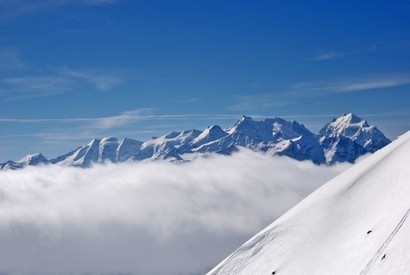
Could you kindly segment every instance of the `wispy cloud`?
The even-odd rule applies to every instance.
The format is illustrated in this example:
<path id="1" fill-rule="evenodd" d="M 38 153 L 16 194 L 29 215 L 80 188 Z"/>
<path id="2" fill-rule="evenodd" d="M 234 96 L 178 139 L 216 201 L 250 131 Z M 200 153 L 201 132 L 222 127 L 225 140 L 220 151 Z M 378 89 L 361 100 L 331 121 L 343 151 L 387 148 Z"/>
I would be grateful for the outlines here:
<path id="1" fill-rule="evenodd" d="M 80 122 L 92 122 L 97 124 L 102 128 L 109 128 L 109 126 L 119 125 L 126 124 L 133 121 L 140 120 L 149 120 L 190 119 L 194 120 L 207 118 L 211 119 L 220 120 L 231 119 L 241 117 L 237 114 L 193 114 L 195 113 L 187 114 L 157 114 L 153 113 L 154 109 L 150 108 L 141 108 L 137 109 L 123 112 L 117 115 L 100 117 L 91 117 L 69 118 L 0 118 L 0 122 L 27 123 L 40 123 L 59 122 L 63 123 Z"/>
<path id="2" fill-rule="evenodd" d="M 2 88 L 0 91 L 0 96 L 8 100 L 25 99 L 52 95 L 78 89 L 83 85 L 92 85 L 96 90 L 103 91 L 109 91 L 129 80 L 134 79 L 138 79 L 138 77 L 127 72 L 119 70 L 113 70 L 90 68 L 84 68 L 74 69 L 65 67 L 42 73 L 32 73 L 25 71 L 22 76 L 5 78 L 0 80 Z"/>
<path id="3" fill-rule="evenodd" d="M 317 95 L 322 93 L 326 94 L 333 93 L 350 93 L 371 90 L 396 87 L 408 85 L 410 84 L 410 74 L 400 74 L 398 75 L 376 76 L 368 77 L 364 77 L 361 79 L 350 79 L 330 81 L 317 82 L 305 83 L 300 83 L 296 84 L 292 87 L 295 92 L 293 93 L 295 94 L 301 91 L 313 92 L 312 95 Z M 307 92 L 305 95 L 309 95 Z"/>
<path id="4" fill-rule="evenodd" d="M 337 59 L 348 56 L 353 55 L 364 54 L 373 52 L 377 50 L 377 46 L 375 45 L 370 45 L 368 48 L 355 50 L 347 51 L 333 51 L 335 50 L 328 51 L 330 50 L 323 51 L 319 51 L 314 54 L 312 58 L 310 58 L 311 60 L 320 61 L 324 61 Z"/>
<path id="5" fill-rule="evenodd" d="M 131 124 L 142 121 L 165 120 L 228 120 L 237 119 L 241 116 L 237 114 L 196 114 L 192 113 L 188 114 L 155 114 L 153 109 L 147 108 L 143 108 L 124 112 L 118 115 L 103 117 L 92 119 L 93 127 L 101 129 L 107 129 Z"/>
<path id="6" fill-rule="evenodd" d="M 317 53 L 313 58 L 313 60 L 323 61 L 324 60 L 330 60 L 339 58 L 341 55 L 340 53 L 332 52 L 320 52 L 322 53 Z"/>
<path id="7" fill-rule="evenodd" d="M 353 83 L 348 83 L 340 85 L 335 87 L 335 90 L 340 91 L 352 92 L 359 91 L 377 89 L 393 87 L 401 86 L 410 84 L 410 77 L 408 76 L 401 78 L 402 77 L 395 78 L 375 79 L 368 81 L 359 82 Z"/>
<path id="8" fill-rule="evenodd" d="M 85 0 L 83 1 L 87 4 L 96 5 L 109 5 L 118 3 L 124 0 Z"/>
<path id="9" fill-rule="evenodd" d="M 125 125 L 129 125 L 138 121 L 150 119 L 167 118 L 167 116 L 161 115 L 150 115 L 152 109 L 146 108 L 142 108 L 124 112 L 117 115 L 101 117 L 91 117 L 69 118 L 0 118 L 0 122 L 7 123 L 35 124 L 39 124 L 60 123 L 75 123 L 85 125 L 89 128 L 98 129 L 108 129 Z"/>
<path id="10" fill-rule="evenodd" d="M 3 23 L 16 17 L 23 16 L 29 14 L 39 14 L 46 11 L 70 5 L 110 5 L 122 2 L 122 0 L 24 0 L 14 1 L 4 0 L 0 0 L 0 23 Z"/>
<path id="11" fill-rule="evenodd" d="M 256 110 L 284 107 L 294 104 L 294 101 L 290 98 L 284 98 L 286 95 L 282 93 L 265 93 L 261 94 L 257 94 L 239 95 L 234 96 L 233 100 L 233 104 L 227 106 L 226 108 L 227 110 L 242 111 L 248 111 L 258 109 Z"/>
<path id="12" fill-rule="evenodd" d="M 84 80 L 94 85 L 96 89 L 103 91 L 108 91 L 112 89 L 112 88 L 121 84 L 125 81 L 124 77 L 118 75 L 114 75 L 111 73 L 103 71 L 105 70 L 96 69 L 90 68 L 92 69 L 82 69 L 74 70 L 66 67 L 59 70 L 60 74 L 69 78 L 73 78 L 75 80 Z"/>
<path id="13" fill-rule="evenodd" d="M 127 111 L 122 113 L 118 115 L 98 118 L 93 121 L 96 128 L 106 129 L 126 125 L 152 117 L 149 113 L 152 113 L 152 109 L 135 109 L 137 110 Z"/>
<path id="14" fill-rule="evenodd" d="M 374 75 L 359 77 L 338 79 L 328 80 L 329 79 L 297 83 L 286 88 L 281 88 L 281 91 L 273 91 L 269 93 L 253 93 L 238 95 L 232 97 L 232 103 L 226 106 L 227 110 L 245 113 L 254 112 L 258 113 L 265 112 L 276 113 L 285 107 L 305 104 L 317 98 L 323 98 L 327 96 L 341 94 L 362 92 L 375 90 L 388 89 L 410 85 L 410 74 L 396 74 Z"/>
<path id="15" fill-rule="evenodd" d="M 203 101 L 203 98 L 199 97 L 192 97 L 190 98 L 177 99 L 175 100 L 174 101 L 182 103 L 195 103 Z"/>
<path id="16" fill-rule="evenodd" d="M 21 71 L 25 66 L 24 62 L 21 59 L 18 52 L 15 48 L 5 47 L 1 48 L 0 46 L 0 71 Z"/>
<path id="17" fill-rule="evenodd" d="M 65 77 L 53 75 L 46 76 L 31 76 L 13 77 L 0 80 L 0 83 L 3 87 L 2 91 L 0 95 L 9 99 L 24 99 L 36 97 L 46 96 L 63 92 L 67 91 L 71 89 L 73 85 L 72 81 L 71 81 Z"/>

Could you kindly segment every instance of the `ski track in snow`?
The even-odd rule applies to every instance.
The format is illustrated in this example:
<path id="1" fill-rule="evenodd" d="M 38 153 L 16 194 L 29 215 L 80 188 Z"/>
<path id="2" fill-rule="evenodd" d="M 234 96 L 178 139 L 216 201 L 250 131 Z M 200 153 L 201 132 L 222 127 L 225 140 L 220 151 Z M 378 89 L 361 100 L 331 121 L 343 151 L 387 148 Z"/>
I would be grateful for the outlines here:
<path id="1" fill-rule="evenodd" d="M 385 241 L 380 247 L 376 253 L 368 263 L 365 268 L 365 269 L 361 271 L 359 275 L 363 275 L 367 274 L 370 269 L 383 253 L 388 245 L 401 228 L 407 219 L 410 213 L 410 207 L 396 226 L 392 232 Z"/>

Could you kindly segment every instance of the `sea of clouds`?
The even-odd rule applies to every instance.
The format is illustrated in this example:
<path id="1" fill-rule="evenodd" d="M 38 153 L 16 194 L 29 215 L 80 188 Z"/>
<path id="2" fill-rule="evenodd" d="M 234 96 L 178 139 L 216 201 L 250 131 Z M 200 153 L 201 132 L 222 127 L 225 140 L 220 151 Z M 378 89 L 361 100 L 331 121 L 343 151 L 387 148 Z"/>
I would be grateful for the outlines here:
<path id="1" fill-rule="evenodd" d="M 89 169 L 52 166 L 30 167 L 21 170 L 0 172 L 0 274 L 204 274 L 239 246 L 325 182 L 348 168 L 350 164 L 341 164 L 330 166 L 317 166 L 309 161 L 301 162 L 284 157 L 273 157 L 243 149 L 231 156 L 215 155 L 180 164 L 164 162 L 146 162 L 123 164 L 97 165 Z"/>

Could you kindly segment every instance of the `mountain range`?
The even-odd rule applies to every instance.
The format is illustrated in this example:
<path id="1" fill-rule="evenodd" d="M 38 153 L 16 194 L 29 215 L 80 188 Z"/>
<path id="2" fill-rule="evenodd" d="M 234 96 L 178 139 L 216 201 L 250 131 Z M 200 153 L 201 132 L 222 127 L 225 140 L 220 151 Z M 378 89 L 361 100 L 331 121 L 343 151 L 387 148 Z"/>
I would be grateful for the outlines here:
<path id="1" fill-rule="evenodd" d="M 409 196 L 410 192 L 409 178 L 410 132 L 407 132 L 392 143 L 339 175 L 318 189 L 239 248 L 208 273 L 208 275 L 249 274 L 275 274 L 279 275 L 296 274 L 409 274 L 410 266 L 410 234 L 410 223 L 408 219 L 410 212 Z"/>
<path id="2" fill-rule="evenodd" d="M 188 161 L 194 158 L 211 153 L 230 154 L 241 147 L 245 147 L 255 151 L 260 151 L 272 155 L 286 156 L 298 160 L 310 160 L 317 164 L 332 164 L 338 162 L 354 162 L 358 157 L 368 153 L 373 153 L 391 142 L 377 127 L 370 125 L 364 120 L 353 114 L 349 113 L 334 119 L 323 127 L 318 134 L 313 133 L 303 125 L 295 121 L 288 121 L 281 118 L 270 118 L 260 121 L 254 120 L 250 117 L 244 116 L 232 127 L 224 129 L 217 125 L 211 126 L 202 131 L 194 129 L 178 132 L 171 132 L 163 136 L 150 139 L 144 142 L 127 138 L 119 139 L 112 137 L 107 137 L 100 139 L 94 139 L 86 145 L 77 148 L 63 155 L 52 158 L 46 158 L 40 153 L 27 155 L 18 161 L 9 161 L 0 164 L 0 170 L 19 169 L 28 166 L 51 164 L 65 166 L 72 166 L 86 168 L 93 164 L 110 162 L 115 163 L 150 160 Z"/>

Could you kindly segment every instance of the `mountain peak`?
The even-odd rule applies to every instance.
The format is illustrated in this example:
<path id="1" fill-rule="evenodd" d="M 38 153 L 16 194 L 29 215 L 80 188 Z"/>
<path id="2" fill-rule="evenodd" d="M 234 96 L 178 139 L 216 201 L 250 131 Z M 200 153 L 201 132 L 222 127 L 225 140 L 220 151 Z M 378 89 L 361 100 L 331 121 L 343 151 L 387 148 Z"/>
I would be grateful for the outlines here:
<path id="1" fill-rule="evenodd" d="M 102 138 L 100 142 L 103 143 L 107 142 L 111 142 L 118 141 L 118 139 L 114 137 L 109 136 L 107 137 Z"/>
<path id="2" fill-rule="evenodd" d="M 338 136 L 342 135 L 353 136 L 357 134 L 367 128 L 374 127 L 369 125 L 366 120 L 364 120 L 357 116 L 352 113 L 347 113 L 349 114 L 344 114 L 338 118 L 334 118 L 331 122 L 327 123 L 320 131 L 320 134 L 330 136 Z"/>
<path id="3" fill-rule="evenodd" d="M 362 121 L 362 119 L 354 114 L 352 113 L 347 113 L 349 114 L 344 114 L 339 118 L 344 118 L 342 119 L 351 123 L 358 123 Z"/>
<path id="4" fill-rule="evenodd" d="M 342 115 L 338 118 L 333 120 L 325 125 L 320 131 L 321 137 L 320 141 L 322 146 L 327 147 L 325 150 L 328 159 L 336 160 L 339 158 L 344 160 L 351 153 L 349 158 L 352 161 L 357 158 L 357 154 L 372 153 L 390 143 L 391 141 L 385 137 L 383 133 L 374 126 L 370 125 L 366 121 L 351 113 Z M 362 151 L 362 153 L 354 153 L 355 151 L 359 152 Z"/>
<path id="5" fill-rule="evenodd" d="M 213 125 L 206 128 L 206 129 L 210 131 L 218 131 L 223 129 L 218 125 Z"/>
<path id="6" fill-rule="evenodd" d="M 28 165 L 36 165 L 42 163 L 46 163 L 49 161 L 40 153 L 37 153 L 33 154 L 29 154 L 25 156 L 17 162 L 20 163 Z"/>
<path id="7" fill-rule="evenodd" d="M 228 135 L 220 126 L 216 125 L 213 125 L 208 127 L 198 136 L 191 142 L 196 146 L 200 146 L 209 142 L 215 141 L 220 139 Z"/>
<path id="8" fill-rule="evenodd" d="M 247 125 L 251 123 L 257 122 L 258 121 L 254 121 L 251 117 L 247 116 L 244 116 L 244 114 L 237 122 L 233 128 L 243 125 Z"/>
<path id="9" fill-rule="evenodd" d="M 249 116 L 246 116 L 244 115 L 240 118 L 239 122 L 251 121 L 255 121 Z"/>
<path id="10" fill-rule="evenodd" d="M 359 117 L 352 113 L 347 113 L 349 114 L 345 114 L 334 120 L 341 126 L 348 126 L 354 124 L 363 124 L 363 126 L 368 126 L 367 121 Z"/>
<path id="11" fill-rule="evenodd" d="M 164 136 L 164 138 L 171 139 L 176 137 L 181 134 L 180 133 L 180 132 L 173 131 L 171 132 L 170 132 Z"/>

